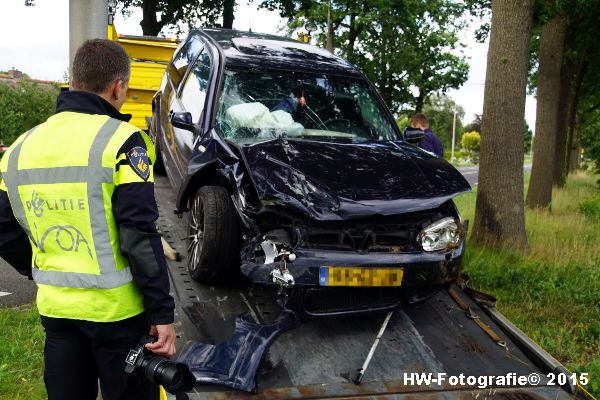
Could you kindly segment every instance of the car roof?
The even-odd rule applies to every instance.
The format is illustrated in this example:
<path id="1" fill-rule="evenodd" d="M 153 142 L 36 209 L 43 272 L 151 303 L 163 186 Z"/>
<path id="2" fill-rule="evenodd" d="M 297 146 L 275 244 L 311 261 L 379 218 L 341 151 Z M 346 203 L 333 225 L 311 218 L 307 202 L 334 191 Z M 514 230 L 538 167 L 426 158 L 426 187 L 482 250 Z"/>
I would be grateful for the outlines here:
<path id="1" fill-rule="evenodd" d="M 364 78 L 364 76 L 354 65 L 322 48 L 284 37 L 274 35 L 226 29 L 210 28 L 202 28 L 197 31 L 211 38 L 221 49 L 225 57 L 225 65 L 249 68 L 281 69 L 292 71 L 300 71 L 346 75 Z"/>

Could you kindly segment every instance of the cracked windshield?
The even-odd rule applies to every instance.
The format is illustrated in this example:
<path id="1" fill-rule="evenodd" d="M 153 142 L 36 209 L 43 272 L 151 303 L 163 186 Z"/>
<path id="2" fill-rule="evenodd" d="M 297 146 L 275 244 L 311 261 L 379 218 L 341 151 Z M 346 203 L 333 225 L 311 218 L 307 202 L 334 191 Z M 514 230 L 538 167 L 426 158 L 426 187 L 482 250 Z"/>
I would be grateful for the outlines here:
<path id="1" fill-rule="evenodd" d="M 225 72 L 224 90 L 220 102 L 217 124 L 225 138 L 239 144 L 251 144 L 277 138 L 304 140 L 324 140 L 348 142 L 359 142 L 377 140 L 395 140 L 397 137 L 389 119 L 371 90 L 365 82 L 342 77 L 329 77 L 322 75 L 314 75 L 287 73 L 277 71 L 243 72 L 229 70 Z"/>

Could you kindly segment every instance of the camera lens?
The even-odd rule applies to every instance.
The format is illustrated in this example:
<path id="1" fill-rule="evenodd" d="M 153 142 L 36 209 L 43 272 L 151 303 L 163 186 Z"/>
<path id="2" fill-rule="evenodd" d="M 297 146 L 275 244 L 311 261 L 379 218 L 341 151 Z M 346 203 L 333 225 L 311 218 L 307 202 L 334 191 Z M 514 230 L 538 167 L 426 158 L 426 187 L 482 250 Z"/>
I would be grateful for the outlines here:
<path id="1" fill-rule="evenodd" d="M 152 357 L 148 359 L 144 369 L 145 376 L 151 381 L 163 386 L 168 392 L 186 391 L 191 390 L 195 382 L 195 379 L 185 364 L 173 362 L 161 357 Z"/>

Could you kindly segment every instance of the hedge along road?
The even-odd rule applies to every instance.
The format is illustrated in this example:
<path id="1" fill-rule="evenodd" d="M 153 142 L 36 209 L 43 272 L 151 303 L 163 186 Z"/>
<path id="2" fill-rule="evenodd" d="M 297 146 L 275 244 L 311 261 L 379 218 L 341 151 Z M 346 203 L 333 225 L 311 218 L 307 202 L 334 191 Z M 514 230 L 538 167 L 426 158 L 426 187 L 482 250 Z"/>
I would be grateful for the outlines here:
<path id="1" fill-rule="evenodd" d="M 34 282 L 20 275 L 2 259 L 0 259 L 0 307 L 5 306 L 16 306 L 34 302 L 37 289 Z M 478 181 L 478 166 L 470 167 L 459 168 L 459 170 L 465 177 L 472 186 L 476 186 Z M 531 171 L 531 165 L 524 165 L 524 172 Z"/>

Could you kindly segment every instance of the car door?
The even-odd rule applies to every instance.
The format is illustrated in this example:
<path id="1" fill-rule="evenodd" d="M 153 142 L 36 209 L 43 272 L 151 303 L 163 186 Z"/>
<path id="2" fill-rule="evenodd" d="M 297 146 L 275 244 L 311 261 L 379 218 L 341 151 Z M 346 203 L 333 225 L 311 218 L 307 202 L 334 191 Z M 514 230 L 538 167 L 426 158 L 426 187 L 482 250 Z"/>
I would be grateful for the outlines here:
<path id="1" fill-rule="evenodd" d="M 173 127 L 169 118 L 173 112 L 181 111 L 179 105 L 177 96 L 185 76 L 189 68 L 203 48 L 203 41 L 196 35 L 189 38 L 175 55 L 172 62 L 167 69 L 166 76 L 167 81 L 161 97 L 160 112 L 161 125 L 163 129 L 162 140 L 160 144 L 160 148 L 164 155 L 165 169 L 173 187 L 178 188 L 182 181 L 184 172 L 182 168 L 181 155 L 175 137 L 181 134 L 178 129 Z"/>
<path id="2" fill-rule="evenodd" d="M 203 117 L 206 101 L 208 84 L 211 67 L 211 61 L 206 48 L 204 48 L 188 72 L 173 103 L 172 108 L 173 112 L 190 112 L 193 123 L 199 125 Z M 177 128 L 173 128 L 175 146 L 177 150 L 177 160 L 182 171 L 185 171 L 192 154 L 193 146 L 198 132 L 193 133 L 187 130 Z"/>

